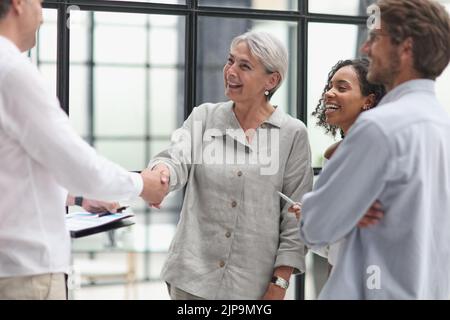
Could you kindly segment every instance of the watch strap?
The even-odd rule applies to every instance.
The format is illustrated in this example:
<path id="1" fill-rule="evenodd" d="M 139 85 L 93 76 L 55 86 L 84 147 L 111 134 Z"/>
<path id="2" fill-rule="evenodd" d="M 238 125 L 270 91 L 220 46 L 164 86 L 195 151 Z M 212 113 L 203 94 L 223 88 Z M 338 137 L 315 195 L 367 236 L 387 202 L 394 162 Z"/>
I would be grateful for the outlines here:
<path id="1" fill-rule="evenodd" d="M 79 196 L 78 196 L 74 198 L 74 204 L 78 206 L 82 207 L 83 199 L 83 197 Z"/>

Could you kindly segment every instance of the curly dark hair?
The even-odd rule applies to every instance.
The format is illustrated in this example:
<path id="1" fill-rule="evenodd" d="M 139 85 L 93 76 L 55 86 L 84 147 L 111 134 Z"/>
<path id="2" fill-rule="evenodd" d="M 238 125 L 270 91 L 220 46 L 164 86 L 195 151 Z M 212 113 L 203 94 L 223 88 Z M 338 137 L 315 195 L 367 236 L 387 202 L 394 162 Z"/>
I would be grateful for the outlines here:
<path id="1" fill-rule="evenodd" d="M 366 77 L 368 72 L 369 61 L 364 58 L 362 59 L 346 60 L 342 60 L 332 67 L 331 71 L 329 72 L 326 86 L 325 86 L 321 97 L 312 115 L 318 118 L 316 124 L 319 126 L 324 128 L 326 133 L 335 136 L 338 131 L 339 131 L 343 137 L 343 131 L 337 126 L 331 125 L 326 122 L 324 95 L 330 88 L 331 79 L 338 70 L 346 66 L 352 66 L 358 77 L 362 95 L 367 96 L 374 93 L 375 99 L 373 107 L 377 105 L 385 94 L 386 91 L 383 85 L 373 84 L 368 82 Z"/>

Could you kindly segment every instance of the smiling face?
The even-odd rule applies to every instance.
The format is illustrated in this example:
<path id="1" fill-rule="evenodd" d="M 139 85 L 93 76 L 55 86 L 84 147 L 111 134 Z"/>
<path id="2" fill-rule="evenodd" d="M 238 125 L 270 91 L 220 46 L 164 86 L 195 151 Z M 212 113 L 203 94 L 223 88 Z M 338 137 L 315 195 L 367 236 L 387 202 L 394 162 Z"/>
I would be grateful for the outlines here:
<path id="1" fill-rule="evenodd" d="M 240 42 L 235 47 L 230 50 L 228 60 L 223 70 L 225 89 L 225 95 L 231 100 L 237 103 L 266 103 L 264 91 L 273 89 L 279 81 L 279 75 L 276 73 L 267 73 L 262 63 L 255 57 L 251 53 L 246 42 Z"/>
<path id="2" fill-rule="evenodd" d="M 345 66 L 336 71 L 329 84 L 328 90 L 325 93 L 324 97 L 326 122 L 331 125 L 338 126 L 346 133 L 362 111 L 364 107 L 371 107 L 373 103 L 373 99 L 372 96 L 363 96 L 361 91 L 360 82 L 357 74 L 355 70 L 352 66 Z"/>
<path id="3" fill-rule="evenodd" d="M 385 85 L 388 89 L 392 87 L 400 72 L 401 64 L 398 46 L 394 45 L 382 22 L 382 28 L 379 30 L 373 30 L 370 32 L 368 40 L 364 43 L 361 49 L 361 52 L 367 55 L 370 61 L 370 63 L 367 78 L 370 82 Z"/>

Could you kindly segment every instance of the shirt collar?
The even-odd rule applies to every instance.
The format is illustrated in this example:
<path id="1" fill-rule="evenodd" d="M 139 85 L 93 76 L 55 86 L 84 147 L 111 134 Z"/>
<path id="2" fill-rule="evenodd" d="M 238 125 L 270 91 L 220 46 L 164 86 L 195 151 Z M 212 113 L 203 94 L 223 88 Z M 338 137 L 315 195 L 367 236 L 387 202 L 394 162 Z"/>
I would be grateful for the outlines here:
<path id="1" fill-rule="evenodd" d="M 219 107 L 219 109 L 211 124 L 211 128 L 216 129 L 222 133 L 219 135 L 225 135 L 227 129 L 241 129 L 240 125 L 233 110 L 234 101 L 228 101 Z M 274 112 L 270 115 L 271 116 L 262 123 L 264 124 L 268 124 L 277 128 L 281 128 L 283 121 L 285 117 L 285 113 L 278 107 L 276 107 Z"/>
<path id="2" fill-rule="evenodd" d="M 14 42 L 13 42 L 8 38 L 1 35 L 0 36 L 0 45 L 1 47 L 5 47 L 10 50 L 12 50 L 20 54 L 21 53 L 19 49 L 15 44 Z"/>
<path id="3" fill-rule="evenodd" d="M 407 93 L 421 91 L 425 91 L 434 94 L 435 92 L 435 81 L 427 79 L 416 79 L 414 80 L 410 80 L 403 83 L 397 86 L 385 95 L 381 101 L 380 101 L 379 105 L 385 104 L 397 100 Z"/>

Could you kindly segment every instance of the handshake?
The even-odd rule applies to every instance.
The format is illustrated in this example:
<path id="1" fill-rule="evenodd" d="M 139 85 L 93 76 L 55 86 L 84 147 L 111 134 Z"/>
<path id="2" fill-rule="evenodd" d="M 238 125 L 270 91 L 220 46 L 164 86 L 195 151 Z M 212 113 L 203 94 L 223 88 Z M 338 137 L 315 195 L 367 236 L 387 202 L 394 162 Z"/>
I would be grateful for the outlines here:
<path id="1" fill-rule="evenodd" d="M 169 190 L 169 186 L 170 176 L 169 170 L 167 166 L 163 164 L 158 164 L 152 169 L 147 168 L 141 172 L 141 176 L 143 180 L 144 185 L 142 193 L 140 195 L 144 201 L 148 203 L 150 207 L 154 207 L 159 208 L 161 203 L 167 194 Z"/>

